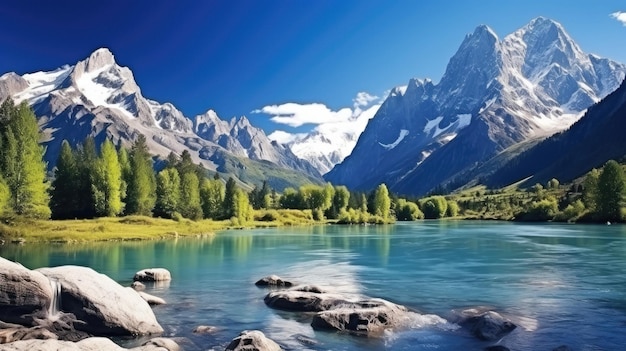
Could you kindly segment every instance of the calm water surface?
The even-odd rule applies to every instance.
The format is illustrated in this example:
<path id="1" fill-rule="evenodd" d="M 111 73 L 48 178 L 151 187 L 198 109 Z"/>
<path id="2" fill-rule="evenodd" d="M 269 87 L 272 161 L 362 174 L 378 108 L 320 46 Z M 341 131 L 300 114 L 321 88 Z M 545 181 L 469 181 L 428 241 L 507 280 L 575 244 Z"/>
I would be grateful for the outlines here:
<path id="1" fill-rule="evenodd" d="M 386 226 L 325 226 L 302 228 L 263 229 L 221 232 L 215 237 L 154 242 L 110 243 L 79 245 L 32 245 L 0 247 L 0 255 L 20 262 L 30 268 L 71 264 L 89 266 L 128 287 L 136 270 L 151 267 L 165 267 L 171 271 L 174 280 L 167 286 L 148 286 L 147 292 L 164 298 L 169 304 L 153 308 L 168 337 L 176 337 L 186 350 L 221 350 L 242 330 L 259 329 L 286 349 L 297 350 L 479 350 L 497 343 L 513 350 L 550 350 L 565 343 L 575 350 L 623 350 L 626 346 L 626 226 L 603 226 L 546 224 L 536 225 L 492 222 L 438 222 L 434 221 Z M 271 273 L 301 283 L 311 283 L 349 294 L 360 294 L 387 299 L 421 311 L 425 316 L 414 318 L 409 329 L 387 333 L 383 339 L 369 339 L 311 330 L 309 316 L 272 310 L 264 305 L 263 298 L 267 291 L 253 286 L 256 280 Z M 489 306 L 516 319 L 520 327 L 502 340 L 495 342 L 478 341 L 452 324 L 433 323 L 432 313 L 450 319 L 451 310 L 473 306 Z M 219 326 L 218 332 L 210 335 L 194 335 L 191 330 L 198 325 Z M 129 346 L 137 341 L 119 341 Z"/>

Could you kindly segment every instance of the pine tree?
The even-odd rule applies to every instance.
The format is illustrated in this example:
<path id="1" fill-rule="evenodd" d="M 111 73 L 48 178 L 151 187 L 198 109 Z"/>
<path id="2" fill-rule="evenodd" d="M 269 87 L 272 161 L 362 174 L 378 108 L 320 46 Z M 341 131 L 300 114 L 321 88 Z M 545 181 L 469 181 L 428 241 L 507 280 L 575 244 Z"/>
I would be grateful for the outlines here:
<path id="1" fill-rule="evenodd" d="M 121 213 L 123 209 L 122 194 L 121 195 L 122 183 L 122 171 L 117 152 L 114 145 L 110 140 L 106 140 L 101 147 L 101 154 L 98 163 L 100 166 L 98 171 L 103 172 L 101 177 L 104 181 L 102 190 L 105 198 L 104 215 L 109 216 L 115 216 Z"/>
<path id="2" fill-rule="evenodd" d="M 154 211 L 154 215 L 166 218 L 174 218 L 174 214 L 178 211 L 180 200 L 180 193 L 181 183 L 178 171 L 174 168 L 166 168 L 158 173 L 157 177 L 156 198 L 156 202 Z"/>
<path id="3" fill-rule="evenodd" d="M 235 181 L 231 176 L 227 181 L 225 187 L 225 192 L 223 204 L 222 215 L 223 218 L 230 218 L 234 216 L 234 200 L 235 192 L 237 188 Z"/>
<path id="4" fill-rule="evenodd" d="M 46 180 L 46 166 L 43 160 L 44 149 L 39 144 L 40 135 L 36 117 L 26 102 L 22 102 L 19 106 L 15 106 L 11 100 L 7 98 L 0 108 L 0 141 L 3 148 L 1 167 L 1 172 L 4 176 L 11 195 L 9 205 L 12 211 L 19 215 L 36 218 L 49 218 L 51 213 L 49 206 L 48 184 Z"/>
<path id="5" fill-rule="evenodd" d="M 55 173 L 55 178 L 52 184 L 51 199 L 51 203 L 52 217 L 58 219 L 64 219 L 75 218 L 79 215 L 77 183 L 78 171 L 78 167 L 76 161 L 74 152 L 68 142 L 64 140 L 61 146 L 61 150 L 56 164 Z"/>
<path id="6" fill-rule="evenodd" d="M 155 205 L 156 199 L 156 182 L 152 165 L 152 160 L 147 147 L 145 136 L 140 134 L 131 149 L 129 156 L 131 169 L 131 173 L 128 184 L 127 195 L 126 213 L 150 216 Z"/>

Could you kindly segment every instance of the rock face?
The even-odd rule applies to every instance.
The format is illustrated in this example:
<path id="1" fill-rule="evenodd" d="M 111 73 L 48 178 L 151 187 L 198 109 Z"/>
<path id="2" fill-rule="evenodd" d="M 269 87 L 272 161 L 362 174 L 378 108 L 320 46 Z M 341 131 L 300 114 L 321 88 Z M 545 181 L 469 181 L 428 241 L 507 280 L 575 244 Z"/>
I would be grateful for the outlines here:
<path id="1" fill-rule="evenodd" d="M 171 274 L 167 269 L 163 268 L 151 268 L 149 269 L 145 269 L 140 271 L 135 274 L 133 280 L 136 281 L 148 281 L 152 282 L 157 281 L 171 281 Z"/>
<path id="2" fill-rule="evenodd" d="M 348 332 L 360 335 L 373 336 L 381 336 L 385 329 L 394 328 L 401 326 L 406 322 L 408 310 L 403 306 L 397 305 L 381 299 L 371 299 L 337 307 L 317 313 L 313 318 L 311 325 L 315 330 L 334 330 Z"/>
<path id="3" fill-rule="evenodd" d="M 276 343 L 272 340 L 268 338 L 260 331 L 256 330 L 250 331 L 243 331 L 239 336 L 232 340 L 230 344 L 226 347 L 225 351 L 278 351 L 283 349 Z"/>
<path id="4" fill-rule="evenodd" d="M 157 334 L 162 333 L 163 329 L 158 323 L 149 305 L 136 292 L 129 288 L 124 288 L 106 275 L 100 274 L 89 268 L 76 266 L 62 266 L 53 268 L 44 268 L 37 270 L 48 277 L 57 280 L 61 285 L 61 310 L 75 315 L 77 319 L 84 322 L 84 324 L 74 324 L 77 329 L 96 335 L 134 335 Z"/>
<path id="5" fill-rule="evenodd" d="M 290 287 L 294 285 L 292 282 L 283 279 L 276 275 L 273 275 L 262 278 L 255 283 L 256 286 L 263 287 Z"/>
<path id="6" fill-rule="evenodd" d="M 74 351 L 99 351 L 103 350 L 110 351 L 123 351 L 127 350 L 142 351 L 179 351 L 180 348 L 173 340 L 160 338 L 153 339 L 146 342 L 142 346 L 130 349 L 122 348 L 109 339 L 101 337 L 91 337 L 78 342 L 62 341 L 53 339 L 41 340 L 24 340 L 0 345 L 0 351 L 49 351 L 53 350 Z"/>
<path id="7" fill-rule="evenodd" d="M 484 311 L 466 310 L 462 312 L 462 318 L 465 318 L 459 322 L 460 325 L 467 328 L 475 336 L 479 339 L 489 341 L 498 340 L 512 331 L 517 327 L 515 324 L 498 313 L 493 311 Z"/>
<path id="8" fill-rule="evenodd" d="M 45 318 L 53 296 L 53 292 L 49 279 L 39 272 L 30 270 L 18 264 L 0 257 L 0 320 L 11 323 L 16 323 L 26 325 L 33 325 L 33 318 Z"/>

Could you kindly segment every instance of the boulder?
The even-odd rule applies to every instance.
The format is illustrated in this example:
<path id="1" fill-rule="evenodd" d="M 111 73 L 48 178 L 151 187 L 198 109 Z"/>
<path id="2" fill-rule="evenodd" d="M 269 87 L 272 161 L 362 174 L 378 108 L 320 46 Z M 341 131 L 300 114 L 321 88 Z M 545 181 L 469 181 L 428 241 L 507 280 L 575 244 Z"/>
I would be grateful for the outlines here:
<path id="1" fill-rule="evenodd" d="M 146 288 L 144 284 L 138 281 L 134 281 L 131 285 L 131 288 L 136 291 L 142 291 Z"/>
<path id="2" fill-rule="evenodd" d="M 295 290 L 282 290 L 278 291 L 274 291 L 267 294 L 264 299 L 265 304 L 269 307 L 282 310 L 301 312 L 316 312 L 328 310 L 338 305 L 349 303 L 340 295 L 334 294 L 310 292 Z"/>
<path id="3" fill-rule="evenodd" d="M 461 319 L 458 324 L 468 329 L 473 335 L 479 339 L 488 341 L 493 340 L 498 340 L 512 331 L 517 327 L 513 322 L 494 311 L 484 311 L 473 309 L 469 309 L 461 312 L 462 321 Z"/>
<path id="4" fill-rule="evenodd" d="M 39 272 L 30 270 L 17 263 L 5 259 L 0 256 L 0 320 L 11 323 L 15 323 L 25 325 L 34 325 L 34 318 L 46 318 L 53 296 L 53 291 L 49 279 Z"/>
<path id="5" fill-rule="evenodd" d="M 147 281 L 152 282 L 167 281 L 171 281 L 171 274 L 167 269 L 163 268 L 149 268 L 151 269 L 146 269 L 139 271 L 134 275 L 133 280 L 136 281 Z"/>
<path id="6" fill-rule="evenodd" d="M 404 326 L 408 321 L 409 312 L 406 307 L 394 304 L 388 301 L 381 299 L 368 299 L 343 305 L 339 305 L 330 309 L 317 313 L 313 318 L 311 325 L 315 330 L 333 330 L 347 332 L 354 334 L 368 336 L 381 336 L 384 330 Z"/>
<path id="7" fill-rule="evenodd" d="M 283 279 L 276 275 L 271 275 L 266 277 L 265 277 L 258 280 L 255 284 L 256 286 L 263 287 L 290 287 L 294 285 L 292 282 Z"/>
<path id="8" fill-rule="evenodd" d="M 140 296 L 143 300 L 145 300 L 148 304 L 152 306 L 156 305 L 160 305 L 167 304 L 165 300 L 159 297 L 146 293 L 142 291 L 136 291 Z"/>
<path id="9" fill-rule="evenodd" d="M 158 323 L 153 312 L 147 302 L 142 299 L 138 293 L 129 288 L 124 288 L 107 276 L 99 273 L 90 268 L 75 266 L 61 266 L 53 268 L 44 268 L 37 270 L 49 278 L 54 279 L 61 284 L 61 310 L 75 315 L 76 319 L 85 323 L 75 323 L 76 329 L 95 335 L 134 335 L 159 334 L 164 331 Z"/>
<path id="10" fill-rule="evenodd" d="M 314 285 L 303 285 L 292 288 L 291 290 L 305 292 L 318 293 L 316 294 L 329 293 L 326 290 Z"/>
<path id="11" fill-rule="evenodd" d="M 52 350 L 75 351 L 99 351 L 103 350 L 110 351 L 123 351 L 127 350 L 140 351 L 179 351 L 180 348 L 173 340 L 161 338 L 153 339 L 149 340 L 140 347 L 129 349 L 123 348 L 116 344 L 110 339 L 102 337 L 92 337 L 76 342 L 64 341 L 52 339 L 42 340 L 35 339 L 29 340 L 23 340 L 0 345 L 0 351 L 48 351 Z"/>
<path id="12" fill-rule="evenodd" d="M 256 330 L 250 331 L 243 331 L 239 336 L 232 340 L 230 344 L 226 347 L 225 351 L 278 351 L 283 349 L 276 343 L 272 340 L 268 338 L 260 331 Z"/>

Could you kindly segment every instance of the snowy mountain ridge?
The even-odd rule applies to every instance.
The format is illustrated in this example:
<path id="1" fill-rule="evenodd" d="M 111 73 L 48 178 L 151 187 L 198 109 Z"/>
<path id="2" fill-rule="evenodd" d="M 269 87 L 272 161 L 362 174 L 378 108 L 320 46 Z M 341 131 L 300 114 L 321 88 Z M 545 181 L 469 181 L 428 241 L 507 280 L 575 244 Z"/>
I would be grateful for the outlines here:
<path id="1" fill-rule="evenodd" d="M 567 128 L 580 118 L 587 108 L 618 87 L 626 72 L 626 65 L 583 52 L 558 22 L 540 17 L 500 40 L 487 25 L 478 26 L 473 33 L 466 35 L 458 50 L 452 57 L 440 82 L 436 85 L 430 79 L 411 79 L 406 86 L 394 88 L 376 114 L 369 122 L 350 156 L 324 176 L 328 181 L 366 191 L 383 182 L 399 193 L 419 195 L 452 181 L 458 181 L 459 175 L 508 147 L 528 139 L 545 137 Z M 409 131 L 398 141 L 398 135 L 404 130 Z"/>

